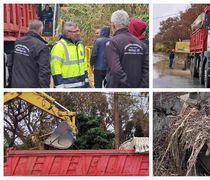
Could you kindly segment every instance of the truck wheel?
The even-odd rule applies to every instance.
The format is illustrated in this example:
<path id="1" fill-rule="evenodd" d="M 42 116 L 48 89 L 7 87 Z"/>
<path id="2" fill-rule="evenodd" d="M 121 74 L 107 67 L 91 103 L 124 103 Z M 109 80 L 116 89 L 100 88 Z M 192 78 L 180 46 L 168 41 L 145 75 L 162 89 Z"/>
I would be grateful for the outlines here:
<path id="1" fill-rule="evenodd" d="M 204 83 L 204 73 L 205 69 L 202 67 L 205 65 L 201 64 L 201 63 L 200 61 L 199 72 L 199 81 L 202 86 Z"/>
<path id="2" fill-rule="evenodd" d="M 208 71 L 208 63 L 206 62 L 204 76 L 204 83 L 206 88 L 210 88 L 210 73 Z"/>
<path id="3" fill-rule="evenodd" d="M 198 74 L 196 70 L 196 57 L 194 57 L 191 64 L 191 69 L 190 67 L 191 71 L 191 76 L 194 77 L 198 77 Z"/>

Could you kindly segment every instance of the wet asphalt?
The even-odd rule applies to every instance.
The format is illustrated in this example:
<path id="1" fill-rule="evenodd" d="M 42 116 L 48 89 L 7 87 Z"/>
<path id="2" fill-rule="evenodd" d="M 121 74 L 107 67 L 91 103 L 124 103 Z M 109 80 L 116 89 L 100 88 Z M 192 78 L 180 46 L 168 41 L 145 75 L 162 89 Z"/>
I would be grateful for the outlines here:
<path id="1" fill-rule="evenodd" d="M 168 66 L 168 58 L 166 55 L 160 54 L 154 54 L 153 59 L 153 87 L 156 88 L 204 88 L 204 85 L 200 85 L 198 78 L 191 78 L 190 71 L 189 69 L 185 70 L 183 70 L 184 66 L 184 61 L 181 59 L 175 58 L 173 66 L 173 69 L 169 69 Z"/>

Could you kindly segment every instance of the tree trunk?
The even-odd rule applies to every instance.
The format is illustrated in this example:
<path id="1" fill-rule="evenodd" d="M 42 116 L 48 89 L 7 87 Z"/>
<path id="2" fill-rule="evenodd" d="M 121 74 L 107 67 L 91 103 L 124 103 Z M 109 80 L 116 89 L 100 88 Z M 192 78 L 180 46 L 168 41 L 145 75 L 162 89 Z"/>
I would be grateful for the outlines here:
<path id="1" fill-rule="evenodd" d="M 120 143 L 120 138 L 121 130 L 120 132 L 121 127 L 121 123 L 119 118 L 119 114 L 118 101 L 118 95 L 116 91 L 114 94 L 114 110 L 113 114 L 114 120 L 114 125 L 115 137 L 114 139 L 115 149 L 119 149 Z"/>

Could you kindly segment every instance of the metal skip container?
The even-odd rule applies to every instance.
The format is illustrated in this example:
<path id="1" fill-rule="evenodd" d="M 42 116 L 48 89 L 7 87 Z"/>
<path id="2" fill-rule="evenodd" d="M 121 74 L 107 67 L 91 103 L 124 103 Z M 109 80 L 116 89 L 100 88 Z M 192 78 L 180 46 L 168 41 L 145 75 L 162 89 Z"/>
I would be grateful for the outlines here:
<path id="1" fill-rule="evenodd" d="M 133 150 L 15 150 L 9 149 L 7 152 L 6 162 L 4 164 L 4 175 L 7 176 L 149 176 L 149 153 L 137 153 Z"/>

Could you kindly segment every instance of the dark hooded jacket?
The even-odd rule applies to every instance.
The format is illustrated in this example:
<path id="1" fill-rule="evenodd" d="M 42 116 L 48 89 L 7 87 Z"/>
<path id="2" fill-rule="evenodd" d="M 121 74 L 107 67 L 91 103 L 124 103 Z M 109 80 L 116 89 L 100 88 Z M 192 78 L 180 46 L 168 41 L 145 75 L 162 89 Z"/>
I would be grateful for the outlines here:
<path id="1" fill-rule="evenodd" d="M 108 73 L 106 78 L 107 82 L 106 88 L 148 88 L 149 82 L 149 75 L 148 77 L 149 69 L 149 57 L 148 50 L 143 42 L 140 41 L 128 32 L 127 28 L 123 28 L 116 31 L 113 36 L 106 44 L 106 61 L 108 65 Z"/>
<path id="2" fill-rule="evenodd" d="M 105 60 L 105 53 L 106 43 L 109 39 L 110 32 L 110 28 L 108 27 L 103 27 L 101 30 L 100 38 L 97 39 L 92 50 L 91 63 L 91 65 L 95 68 L 93 69 L 100 70 L 107 70 L 107 66 Z"/>
<path id="3" fill-rule="evenodd" d="M 49 8 L 49 12 L 48 10 L 47 12 L 45 8 L 41 13 L 40 18 L 41 21 L 45 21 L 46 20 L 48 22 L 53 21 L 53 12 L 51 8 Z"/>
<path id="4" fill-rule="evenodd" d="M 18 39 L 15 43 L 14 55 L 12 65 L 12 88 L 49 88 L 50 80 L 50 54 L 49 49 L 45 43 L 46 43 L 39 35 L 31 31 L 29 31 L 25 36 Z"/>

